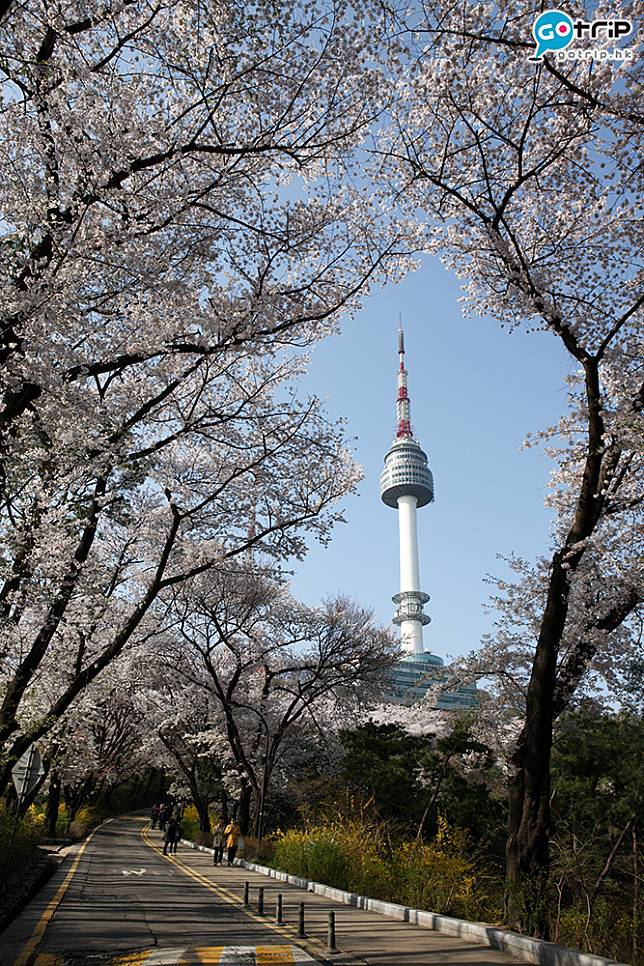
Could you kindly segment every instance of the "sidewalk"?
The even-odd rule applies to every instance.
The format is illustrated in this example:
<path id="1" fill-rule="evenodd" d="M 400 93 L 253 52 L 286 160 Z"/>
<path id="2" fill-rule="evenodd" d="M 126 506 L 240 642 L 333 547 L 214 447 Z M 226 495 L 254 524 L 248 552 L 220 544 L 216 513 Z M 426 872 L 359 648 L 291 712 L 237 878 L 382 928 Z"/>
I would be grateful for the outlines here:
<path id="1" fill-rule="evenodd" d="M 283 895 L 283 917 L 287 928 L 275 930 L 290 941 L 301 944 L 313 955 L 330 963 L 351 966 L 441 966 L 445 964 L 471 964 L 508 966 L 522 962 L 506 953 L 403 922 L 337 902 L 240 867 L 213 867 L 211 853 L 182 847 L 177 856 L 181 864 L 229 894 L 229 901 L 243 905 L 244 885 L 248 881 L 250 889 L 250 915 L 257 917 L 258 888 L 263 886 L 265 915 L 261 918 L 268 924 L 274 921 L 278 892 Z M 337 953 L 329 952 L 326 947 L 328 916 L 329 911 L 335 911 Z M 297 938 L 298 905 L 302 901 L 305 905 L 305 942 Z"/>

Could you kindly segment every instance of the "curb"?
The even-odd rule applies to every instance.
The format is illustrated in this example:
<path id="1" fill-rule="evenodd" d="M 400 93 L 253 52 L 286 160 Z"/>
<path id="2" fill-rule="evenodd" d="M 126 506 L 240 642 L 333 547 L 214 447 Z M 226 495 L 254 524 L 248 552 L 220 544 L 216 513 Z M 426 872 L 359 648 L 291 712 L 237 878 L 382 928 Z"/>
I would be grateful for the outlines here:
<path id="1" fill-rule="evenodd" d="M 332 900 L 440 932 L 444 934 L 482 944 L 497 950 L 510 953 L 527 962 L 545 966 L 629 966 L 605 958 L 526 936 L 484 923 L 476 923 L 363 896 L 320 883 L 294 876 L 275 869 L 236 858 L 234 864 L 260 874 L 267 876 Z M 205 852 L 214 853 L 210 848 L 182 840 L 183 845 Z"/>

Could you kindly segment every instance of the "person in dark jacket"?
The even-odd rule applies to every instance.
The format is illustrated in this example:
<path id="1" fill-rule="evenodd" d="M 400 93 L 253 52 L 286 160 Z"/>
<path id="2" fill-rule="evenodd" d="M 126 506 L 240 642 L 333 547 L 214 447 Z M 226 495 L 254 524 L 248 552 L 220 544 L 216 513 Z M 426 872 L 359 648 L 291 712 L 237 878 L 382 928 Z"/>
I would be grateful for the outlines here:
<path id="1" fill-rule="evenodd" d="M 176 854 L 177 850 L 178 843 L 182 837 L 182 830 L 181 821 L 178 815 L 174 820 L 176 825 L 173 843 L 173 853 Z"/>
<path id="2" fill-rule="evenodd" d="M 225 823 L 220 819 L 215 828 L 213 834 L 213 865 L 223 865 L 223 857 L 226 840 L 225 829 Z"/>
<path id="3" fill-rule="evenodd" d="M 170 852 L 176 854 L 178 842 L 181 836 L 181 830 L 178 820 L 171 816 L 166 826 L 165 833 L 163 854 L 166 855 Z"/>

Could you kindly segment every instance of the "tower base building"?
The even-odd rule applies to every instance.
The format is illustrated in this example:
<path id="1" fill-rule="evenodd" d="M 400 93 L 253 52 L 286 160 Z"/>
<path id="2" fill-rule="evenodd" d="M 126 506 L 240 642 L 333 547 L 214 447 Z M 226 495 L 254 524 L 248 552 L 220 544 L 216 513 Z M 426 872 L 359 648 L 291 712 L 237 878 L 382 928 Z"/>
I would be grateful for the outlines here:
<path id="1" fill-rule="evenodd" d="M 412 704 L 423 699 L 431 688 L 438 684 L 445 684 L 449 678 L 442 658 L 428 651 L 420 653 L 407 654 L 398 662 L 392 671 L 387 697 L 393 702 L 408 705 Z M 439 710 L 462 711 L 477 707 L 479 702 L 479 693 L 476 685 L 462 685 L 454 689 L 441 693 L 435 705 Z"/>

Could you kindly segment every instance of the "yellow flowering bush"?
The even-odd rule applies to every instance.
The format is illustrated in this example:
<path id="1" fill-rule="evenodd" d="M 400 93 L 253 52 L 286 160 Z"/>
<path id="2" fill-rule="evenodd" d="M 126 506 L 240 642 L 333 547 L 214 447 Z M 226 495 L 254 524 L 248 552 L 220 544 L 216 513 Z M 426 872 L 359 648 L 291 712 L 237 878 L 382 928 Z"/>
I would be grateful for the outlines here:
<path id="1" fill-rule="evenodd" d="M 360 817 L 343 822 L 336 820 L 310 825 L 303 831 L 290 830 L 279 837 L 275 846 L 274 865 L 293 874 L 358 893 L 380 894 L 388 888 L 390 873 L 389 865 L 386 859 L 386 843 L 381 829 Z"/>
<path id="2" fill-rule="evenodd" d="M 438 821 L 437 834 L 431 844 L 420 841 L 403 842 L 393 855 L 392 860 L 399 898 L 403 903 L 412 907 L 427 909 L 438 913 L 463 914 L 472 904 L 477 873 L 474 861 L 469 857 L 472 853 L 468 833 L 464 830 L 451 828 L 442 816 Z"/>
<path id="3" fill-rule="evenodd" d="M 414 840 L 392 844 L 387 827 L 359 815 L 345 820 L 338 817 L 279 834 L 275 843 L 274 866 L 284 871 L 356 893 L 441 913 L 473 919 L 499 920 L 501 914 L 502 880 L 480 868 L 475 857 L 469 835 L 465 830 L 450 827 L 445 819 L 440 818 L 436 837 L 429 843 Z"/>

